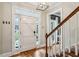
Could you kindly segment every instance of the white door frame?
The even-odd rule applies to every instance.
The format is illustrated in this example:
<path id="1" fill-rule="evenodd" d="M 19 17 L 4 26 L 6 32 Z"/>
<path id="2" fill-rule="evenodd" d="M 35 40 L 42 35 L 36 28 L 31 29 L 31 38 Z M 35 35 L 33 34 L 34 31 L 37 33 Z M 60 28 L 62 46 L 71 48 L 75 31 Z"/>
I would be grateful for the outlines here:
<path id="1" fill-rule="evenodd" d="M 40 41 L 40 37 L 41 31 L 40 33 L 41 27 L 41 19 L 40 14 L 41 16 L 40 12 L 36 12 L 32 10 L 26 9 L 24 9 L 20 7 L 18 7 L 13 4 L 12 7 L 12 54 L 15 54 L 20 52 L 20 48 L 17 52 L 14 46 L 15 44 L 15 31 L 14 33 L 15 29 L 15 22 L 14 24 L 15 15 L 18 14 L 23 15 L 36 17 L 38 21 L 39 28 L 38 32 L 39 30 L 39 37 L 38 35 Z M 24 11 L 25 14 L 23 14 Z M 18 9 L 18 13 L 17 11 Z M 25 12 L 25 10 L 26 10 L 26 11 Z M 29 11 L 30 11 L 30 12 L 29 13 Z"/>
<path id="2" fill-rule="evenodd" d="M 51 26 L 50 25 L 50 20 L 49 16 L 52 14 L 56 13 L 57 12 L 61 12 L 61 20 L 60 21 L 64 20 L 63 19 L 62 17 L 63 15 L 62 14 L 63 10 L 64 9 L 60 8 L 55 11 L 49 12 L 47 15 L 47 33 L 50 33 Z M 61 47 L 62 45 L 62 26 L 61 28 Z M 48 40 L 50 39 L 49 37 Z M 49 40 L 48 43 L 49 45 Z M 62 50 L 62 47 L 61 48 Z"/>

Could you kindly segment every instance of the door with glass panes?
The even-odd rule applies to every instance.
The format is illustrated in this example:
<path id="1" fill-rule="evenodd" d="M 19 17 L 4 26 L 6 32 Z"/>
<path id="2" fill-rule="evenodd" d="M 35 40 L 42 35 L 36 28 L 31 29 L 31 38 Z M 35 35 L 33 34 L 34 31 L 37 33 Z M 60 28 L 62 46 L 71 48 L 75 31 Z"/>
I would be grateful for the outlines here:
<path id="1" fill-rule="evenodd" d="M 52 16 L 50 22 L 51 27 L 50 25 L 50 31 L 52 31 L 60 22 L 60 17 L 53 15 Z M 61 35 L 61 28 L 60 28 L 54 32 L 51 37 L 52 43 L 59 43 L 59 42 Z"/>
<path id="2" fill-rule="evenodd" d="M 21 16 L 20 25 L 20 29 L 21 35 L 20 33 L 21 39 L 21 50 L 24 51 L 29 50 L 35 48 L 36 48 L 36 39 L 34 31 L 35 31 L 35 19 L 37 18 L 30 16 Z"/>
<path id="3" fill-rule="evenodd" d="M 51 37 L 51 43 L 53 43 L 54 44 L 57 40 L 57 31 L 53 33 Z M 50 32 L 51 31 L 55 28 L 57 24 L 56 20 L 51 20 L 51 24 L 50 22 L 51 26 Z"/>
<path id="4" fill-rule="evenodd" d="M 13 46 L 12 50 L 15 51 L 17 52 L 15 53 L 22 51 L 30 50 L 31 49 L 40 47 L 39 46 L 40 41 L 39 38 L 39 23 L 37 18 L 30 16 L 16 15 L 15 16 L 13 21 L 14 27 L 13 25 L 14 30 L 13 34 L 14 33 L 13 35 L 15 36 L 13 38 L 16 40 L 13 40 L 13 44 L 12 42 Z"/>

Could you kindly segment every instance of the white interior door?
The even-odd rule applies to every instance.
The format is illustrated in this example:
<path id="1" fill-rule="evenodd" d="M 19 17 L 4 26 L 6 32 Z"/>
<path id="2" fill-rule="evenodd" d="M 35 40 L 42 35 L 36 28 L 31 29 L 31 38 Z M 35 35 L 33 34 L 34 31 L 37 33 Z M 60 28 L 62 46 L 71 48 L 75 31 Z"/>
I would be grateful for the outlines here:
<path id="1" fill-rule="evenodd" d="M 36 45 L 35 35 L 34 37 L 35 25 L 35 17 L 27 16 L 21 16 L 21 21 L 20 22 L 21 26 L 20 24 L 21 28 L 21 36 L 20 34 L 21 38 L 21 50 L 24 51 L 32 49 L 36 47 L 35 43 Z"/>

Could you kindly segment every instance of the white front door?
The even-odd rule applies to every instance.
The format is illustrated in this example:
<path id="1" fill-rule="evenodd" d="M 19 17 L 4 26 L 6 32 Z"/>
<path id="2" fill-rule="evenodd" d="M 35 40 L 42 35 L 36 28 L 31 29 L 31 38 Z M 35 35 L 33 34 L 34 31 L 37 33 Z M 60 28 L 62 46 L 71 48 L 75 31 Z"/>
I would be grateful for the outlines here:
<path id="1" fill-rule="evenodd" d="M 36 42 L 34 34 L 35 28 L 35 17 L 29 16 L 21 16 L 20 27 L 21 35 L 20 33 L 21 39 L 20 38 L 21 42 L 20 45 L 21 43 L 21 51 L 24 51 L 32 49 L 36 47 Z"/>

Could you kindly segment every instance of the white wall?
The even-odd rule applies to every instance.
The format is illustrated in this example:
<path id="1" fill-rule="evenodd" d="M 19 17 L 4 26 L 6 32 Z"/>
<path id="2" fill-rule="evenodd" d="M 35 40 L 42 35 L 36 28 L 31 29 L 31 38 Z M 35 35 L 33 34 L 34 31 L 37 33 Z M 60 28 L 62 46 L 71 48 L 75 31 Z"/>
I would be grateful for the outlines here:
<path id="1" fill-rule="evenodd" d="M 73 18 L 71 18 L 71 20 L 67 22 L 66 23 L 63 27 L 63 42 L 65 42 L 65 47 L 69 47 L 70 42 L 67 41 L 71 39 L 71 44 L 73 44 L 75 42 L 76 34 L 79 35 L 78 33 L 74 33 L 77 31 L 76 25 L 77 27 L 77 20 L 78 22 L 77 16 L 73 16 Z M 61 3 L 55 6 L 53 6 L 53 8 L 49 10 L 48 9 L 48 13 L 50 13 L 59 9 L 62 8 L 63 12 L 62 10 L 63 14 L 62 15 L 63 19 L 68 15 L 78 6 L 79 6 L 79 3 L 71 2 L 72 3 L 66 2 L 68 3 Z M 69 26 L 70 26 L 70 27 L 69 28 Z M 78 40 L 79 40 L 79 39 L 78 38 Z"/>
<path id="2" fill-rule="evenodd" d="M 46 22 L 46 17 L 47 13 L 43 11 L 42 13 L 41 11 L 41 43 L 40 44 L 44 46 L 45 46 L 45 42 L 46 38 L 45 40 L 46 29 L 46 25 L 47 27 Z"/>
<path id="3" fill-rule="evenodd" d="M 2 35 L 1 30 L 1 21 L 2 23 L 1 14 L 2 14 L 1 11 L 2 11 L 1 8 L 1 3 L 0 5 L 0 53 L 1 55 L 2 45 L 1 33 Z"/>
<path id="4" fill-rule="evenodd" d="M 1 30 L 2 34 L 0 35 L 3 38 L 1 40 L 2 40 L 2 42 L 1 45 L 3 46 L 1 48 L 3 49 L 1 51 L 2 51 L 2 53 L 7 53 L 7 52 L 11 52 L 11 48 L 12 48 L 12 39 L 11 39 L 12 36 L 11 37 L 12 33 L 11 33 L 11 9 L 13 9 L 11 8 L 11 3 L 0 3 L 1 4 L 1 7 L 0 8 L 1 8 L 0 10 L 1 10 L 1 19 L 2 19 L 2 21 L 7 21 L 7 22 L 10 21 L 10 24 L 2 24 L 2 28 L 0 28 L 0 29 L 3 29 Z M 2 36 L 1 35 L 2 35 Z"/>
<path id="5" fill-rule="evenodd" d="M 12 14 L 12 3 L 2 3 L 2 2 L 0 3 L 0 16 L 2 17 L 0 18 L 0 52 L 1 52 L 1 54 L 4 54 L 5 55 L 5 53 L 7 54 L 7 53 L 12 52 L 12 16 L 13 14 Z M 32 7 L 32 5 L 30 6 L 28 5 L 23 6 L 24 4 L 21 5 L 19 4 L 18 7 L 21 7 L 27 9 L 29 8 L 30 10 L 36 11 L 35 9 L 31 8 Z M 3 24 L 1 25 L 1 19 L 2 19 L 2 21 L 10 21 L 10 24 L 4 24 L 4 25 Z M 2 39 L 1 39 L 2 36 Z M 1 30 L 1 29 L 3 29 Z M 15 5 L 16 5 L 16 4 Z M 14 12 L 13 13 L 14 13 Z M 2 27 L 2 28 L 1 28 Z M 2 32 L 2 33 L 1 33 Z M 1 41 L 2 40 L 2 41 Z"/>
<path id="6" fill-rule="evenodd" d="M 0 18 L 0 52 L 1 52 L 1 18 Z M 1 12 L 0 13 L 1 14 Z M 1 11 L 1 10 L 0 10 Z"/>
<path id="7" fill-rule="evenodd" d="M 12 15 L 12 6 L 11 3 L 0 3 L 0 15 L 2 19 L 2 21 L 10 21 L 11 24 L 5 24 L 4 25 L 2 24 L 2 28 L 1 28 L 1 23 L 0 23 L 0 40 L 2 40 L 2 41 L 0 41 L 0 48 L 3 55 L 3 53 L 7 53 L 12 51 L 12 23 L 11 22 L 12 22 L 12 16 L 13 14 L 15 14 L 14 11 Z M 40 35 L 42 35 L 40 36 L 40 41 L 41 41 L 40 45 L 44 45 L 45 44 L 46 24 L 45 20 L 46 20 L 46 13 L 42 13 L 42 12 L 38 11 L 39 12 L 41 13 L 41 19 L 40 20 L 41 20 L 40 28 L 42 28 L 40 32 Z M 16 3 L 13 4 L 17 5 L 18 7 L 25 8 L 25 9 L 30 9 L 30 10 L 33 10 L 34 12 L 37 12 L 35 8 L 35 6 L 32 5 L 29 5 L 29 4 L 26 5 L 26 4 L 23 4 L 23 3 L 22 4 L 16 4 Z M 1 22 L 1 19 L 0 19 L 0 22 Z M 1 32 L 3 33 L 1 34 Z M 3 38 L 1 39 L 1 37 Z M 3 29 L 1 30 L 1 29 Z M 1 35 L 3 35 L 1 36 Z"/>

